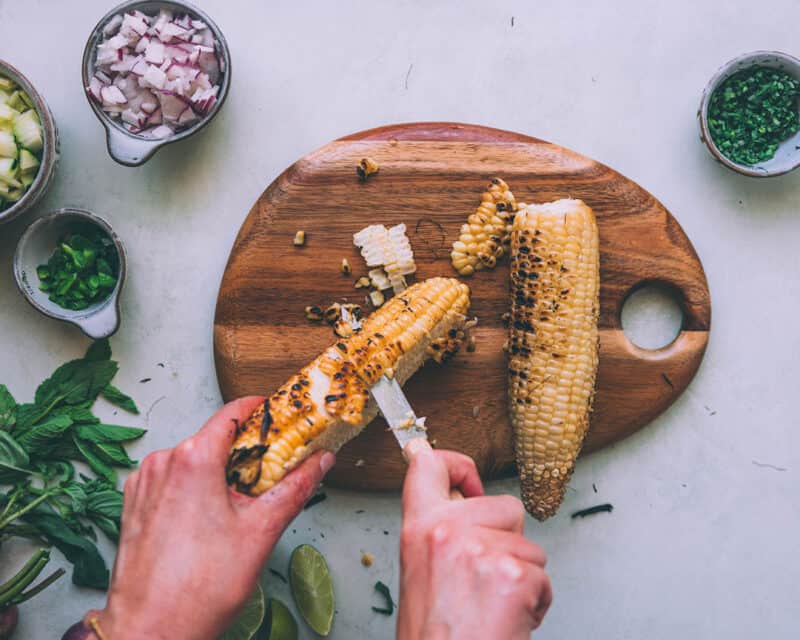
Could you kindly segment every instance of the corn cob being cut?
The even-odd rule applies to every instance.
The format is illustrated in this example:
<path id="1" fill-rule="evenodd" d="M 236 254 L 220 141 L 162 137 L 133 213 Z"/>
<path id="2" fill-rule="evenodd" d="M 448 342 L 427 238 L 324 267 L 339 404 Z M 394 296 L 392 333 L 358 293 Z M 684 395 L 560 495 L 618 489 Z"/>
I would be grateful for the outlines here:
<path id="1" fill-rule="evenodd" d="M 389 369 L 401 385 L 412 376 L 431 354 L 429 347 L 460 334 L 469 306 L 469 288 L 455 279 L 436 277 L 417 283 L 392 299 L 364 320 L 361 331 L 333 345 L 289 380 L 239 427 L 227 464 L 226 474 L 228 482 L 241 492 L 257 495 L 266 491 L 316 449 L 336 450 L 355 436 L 376 417 L 378 410 L 369 393 L 371 386 Z M 447 341 L 447 348 L 452 350 L 459 346 Z"/>
<path id="2" fill-rule="evenodd" d="M 512 298 L 509 343 L 509 408 L 515 439 L 516 458 L 520 477 L 522 499 L 527 510 L 540 521 L 556 513 L 561 502 L 588 427 L 598 362 L 599 259 L 597 226 L 592 210 L 580 200 L 560 200 L 549 204 L 527 206 L 516 213 L 511 240 L 511 280 Z"/>
<path id="3" fill-rule="evenodd" d="M 501 178 L 494 178 L 486 191 L 482 194 L 481 203 L 475 212 L 469 216 L 468 221 L 462 226 L 458 240 L 454 242 L 451 253 L 451 262 L 456 271 L 463 276 L 468 276 L 479 270 L 486 268 L 493 269 L 497 262 L 507 251 L 513 218 L 517 208 L 517 203 L 507 184 Z"/>

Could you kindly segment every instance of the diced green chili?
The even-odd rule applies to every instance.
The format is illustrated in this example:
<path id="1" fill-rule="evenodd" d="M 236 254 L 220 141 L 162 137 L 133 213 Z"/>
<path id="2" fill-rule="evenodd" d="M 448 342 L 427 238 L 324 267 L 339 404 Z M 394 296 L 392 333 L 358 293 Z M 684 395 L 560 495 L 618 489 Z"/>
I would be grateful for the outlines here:
<path id="1" fill-rule="evenodd" d="M 116 286 L 118 277 L 119 259 L 112 241 L 103 231 L 89 224 L 80 223 L 70 227 L 59 240 L 57 247 L 46 264 L 37 267 L 37 274 L 40 280 L 39 289 L 49 294 L 49 299 L 63 308 L 74 310 L 82 310 L 107 298 Z"/>
<path id="2" fill-rule="evenodd" d="M 782 70 L 759 66 L 755 66 L 736 73 L 724 81 L 712 94 L 708 109 L 708 122 L 712 140 L 719 150 L 732 161 L 744 165 L 754 165 L 773 158 L 780 143 L 794 135 L 800 128 L 800 114 L 797 107 L 800 96 L 800 81 Z"/>

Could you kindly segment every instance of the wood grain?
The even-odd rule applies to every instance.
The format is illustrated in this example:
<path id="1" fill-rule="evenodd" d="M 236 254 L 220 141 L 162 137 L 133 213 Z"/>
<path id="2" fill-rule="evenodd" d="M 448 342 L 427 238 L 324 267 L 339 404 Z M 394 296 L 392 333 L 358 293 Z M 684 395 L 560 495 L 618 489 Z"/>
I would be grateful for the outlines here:
<path id="1" fill-rule="evenodd" d="M 297 161 L 272 183 L 254 205 L 233 246 L 219 292 L 214 329 L 216 370 L 224 399 L 271 392 L 334 340 L 330 328 L 309 324 L 304 317 L 304 306 L 346 300 L 363 303 L 363 294 L 353 289 L 353 280 L 367 270 L 352 243 L 352 234 L 369 223 L 406 223 L 418 263 L 417 279 L 454 273 L 449 262 L 449 249 L 466 217 L 474 210 L 487 183 L 495 174 L 505 178 L 519 201 L 542 202 L 563 197 L 583 198 L 597 213 L 601 256 L 600 362 L 595 407 L 584 453 L 608 445 L 636 431 L 668 408 L 690 382 L 702 360 L 710 326 L 710 297 L 702 265 L 678 222 L 651 194 L 610 168 L 564 148 L 528 136 L 476 126 L 447 123 L 421 123 L 386 127 L 355 134 L 333 142 Z M 447 367 L 426 366 L 407 384 L 406 391 L 419 416 L 427 416 L 430 436 L 438 446 L 471 454 L 485 479 L 513 472 L 512 436 L 506 410 L 506 359 L 502 349 L 506 331 L 500 316 L 508 309 L 508 266 L 504 263 L 492 272 L 480 272 L 467 280 L 472 290 L 472 313 L 479 318 L 476 352 L 461 354 Z M 399 488 L 405 468 L 398 446 L 380 418 L 340 452 L 337 465 L 326 482 L 337 486 L 378 490 Z M 674 343 L 660 350 L 641 350 L 627 340 L 620 326 L 621 305 L 632 291 L 651 281 L 672 287 L 684 311 L 684 327 Z M 373 156 L 380 165 L 380 172 L 365 182 L 358 181 L 354 167 L 363 156 Z M 306 247 L 291 246 L 296 230 L 307 231 Z M 351 278 L 338 273 L 343 256 L 355 267 Z"/>

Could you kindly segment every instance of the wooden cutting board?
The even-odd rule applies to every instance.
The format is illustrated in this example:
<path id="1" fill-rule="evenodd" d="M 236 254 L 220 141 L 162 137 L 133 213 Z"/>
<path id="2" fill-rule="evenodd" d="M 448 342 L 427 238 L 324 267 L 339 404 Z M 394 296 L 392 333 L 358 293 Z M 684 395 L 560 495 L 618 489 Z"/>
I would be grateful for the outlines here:
<path id="1" fill-rule="evenodd" d="M 653 196 L 633 182 L 600 163 L 553 144 L 519 134 L 477 126 L 446 123 L 419 123 L 384 127 L 341 138 L 298 160 L 272 183 L 253 206 L 233 246 L 219 291 L 214 330 L 216 369 L 225 401 L 247 394 L 269 394 L 335 340 L 331 328 L 307 322 L 303 307 L 346 300 L 364 305 L 364 294 L 352 285 L 367 270 L 352 242 L 352 234 L 368 224 L 406 224 L 418 266 L 417 279 L 455 274 L 449 262 L 450 247 L 492 176 L 504 177 L 519 201 L 542 202 L 565 197 L 583 198 L 598 215 L 601 258 L 600 360 L 595 407 L 584 453 L 606 446 L 636 431 L 667 409 L 688 385 L 699 366 L 707 343 L 711 314 L 709 292 L 702 265 L 678 222 Z M 480 272 L 467 280 L 472 290 L 471 313 L 479 317 L 476 352 L 459 354 L 447 367 L 425 366 L 405 387 L 418 415 L 428 417 L 429 435 L 438 447 L 463 451 L 474 458 L 484 479 L 513 472 L 512 435 L 506 409 L 506 358 L 502 348 L 507 333 L 501 317 L 508 309 L 508 265 L 504 262 L 493 271 Z M 406 470 L 397 444 L 381 418 L 340 451 L 337 464 L 325 482 L 331 485 L 372 490 L 397 489 Z M 620 327 L 622 301 L 639 285 L 656 281 L 673 287 L 684 310 L 684 328 L 672 344 L 660 350 L 643 350 L 630 343 Z M 366 155 L 378 161 L 381 171 L 363 183 L 357 178 L 355 166 Z M 307 231 L 306 247 L 296 248 L 291 242 L 297 230 Z M 343 277 L 339 271 L 343 256 L 353 265 L 353 276 Z"/>

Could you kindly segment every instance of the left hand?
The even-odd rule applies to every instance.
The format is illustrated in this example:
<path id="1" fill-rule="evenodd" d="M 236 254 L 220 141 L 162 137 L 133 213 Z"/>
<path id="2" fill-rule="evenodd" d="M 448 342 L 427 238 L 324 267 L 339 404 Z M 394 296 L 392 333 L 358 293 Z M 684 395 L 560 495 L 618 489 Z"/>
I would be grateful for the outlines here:
<path id="1" fill-rule="evenodd" d="M 244 422 L 263 398 L 249 397 L 227 404 L 209 420 L 202 430 L 173 449 L 150 453 L 125 484 L 120 542 L 105 610 L 94 613 L 104 634 L 113 640 L 150 639 L 208 640 L 221 634 L 253 591 L 261 571 L 283 531 L 304 506 L 336 458 L 329 452 L 317 452 L 269 491 L 256 498 L 234 492 L 226 485 L 225 466 L 238 422 Z"/>

